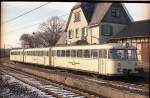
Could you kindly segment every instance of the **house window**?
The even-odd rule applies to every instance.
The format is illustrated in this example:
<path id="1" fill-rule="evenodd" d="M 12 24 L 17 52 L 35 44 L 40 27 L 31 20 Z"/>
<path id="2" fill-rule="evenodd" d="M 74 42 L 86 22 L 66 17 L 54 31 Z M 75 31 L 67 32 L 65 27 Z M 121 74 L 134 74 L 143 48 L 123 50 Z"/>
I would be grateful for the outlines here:
<path id="1" fill-rule="evenodd" d="M 74 22 L 79 22 L 80 20 L 80 12 L 76 12 L 75 14 L 74 12 Z"/>
<path id="2" fill-rule="evenodd" d="M 74 30 L 76 31 L 76 38 L 79 38 L 79 29 Z"/>
<path id="3" fill-rule="evenodd" d="M 112 34 L 112 26 L 110 25 L 102 25 L 101 28 L 101 34 L 105 36 L 111 36 Z"/>
<path id="4" fill-rule="evenodd" d="M 84 27 L 83 29 L 82 27 L 82 37 L 83 37 L 87 36 L 88 32 L 88 28 Z"/>
<path id="5" fill-rule="evenodd" d="M 73 30 L 69 30 L 69 34 L 68 35 L 69 39 L 73 38 L 73 32 L 74 34 Z"/>
<path id="6" fill-rule="evenodd" d="M 113 8 L 111 11 L 111 16 L 114 17 L 119 17 L 120 15 L 119 16 L 120 12 L 119 14 L 119 9 L 117 8 Z"/>

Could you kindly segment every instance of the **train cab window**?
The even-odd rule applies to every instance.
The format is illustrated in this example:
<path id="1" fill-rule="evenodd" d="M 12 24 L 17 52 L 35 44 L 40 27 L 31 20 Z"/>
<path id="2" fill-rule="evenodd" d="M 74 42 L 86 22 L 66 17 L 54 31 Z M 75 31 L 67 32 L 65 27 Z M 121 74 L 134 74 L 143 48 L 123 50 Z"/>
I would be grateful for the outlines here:
<path id="1" fill-rule="evenodd" d="M 60 50 L 57 50 L 57 56 L 60 56 Z"/>
<path id="2" fill-rule="evenodd" d="M 72 57 L 76 57 L 76 50 L 71 50 L 71 55 Z"/>
<path id="3" fill-rule="evenodd" d="M 98 50 L 96 49 L 92 49 L 91 52 L 91 57 L 93 58 L 97 58 L 98 56 Z"/>
<path id="4" fill-rule="evenodd" d="M 99 50 L 99 57 L 102 58 L 107 58 L 107 50 Z"/>
<path id="5" fill-rule="evenodd" d="M 65 50 L 61 50 L 61 56 L 64 57 L 65 57 Z"/>
<path id="6" fill-rule="evenodd" d="M 66 57 L 70 57 L 70 50 L 66 50 Z"/>
<path id="7" fill-rule="evenodd" d="M 77 57 L 82 57 L 82 50 L 77 50 Z"/>
<path id="8" fill-rule="evenodd" d="M 90 50 L 84 50 L 84 57 L 86 58 L 90 58 Z"/>

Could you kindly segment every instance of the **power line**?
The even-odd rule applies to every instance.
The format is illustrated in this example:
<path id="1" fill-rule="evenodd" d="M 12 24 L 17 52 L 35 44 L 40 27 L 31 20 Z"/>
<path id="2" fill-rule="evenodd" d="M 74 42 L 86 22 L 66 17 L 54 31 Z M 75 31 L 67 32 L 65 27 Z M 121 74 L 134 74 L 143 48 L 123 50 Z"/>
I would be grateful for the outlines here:
<path id="1" fill-rule="evenodd" d="M 16 31 L 16 30 L 20 30 L 33 27 L 34 26 L 38 25 L 43 22 L 38 22 L 40 23 L 36 23 L 31 25 L 25 26 L 21 28 L 10 31 L 10 33 Z M 70 14 L 68 13 L 60 16 L 57 16 L 61 18 L 66 16 Z"/>
<path id="2" fill-rule="evenodd" d="M 1 24 L 3 24 L 13 21 L 27 14 L 40 8 L 48 4 L 49 3 L 51 2 L 49 2 L 44 4 L 43 4 L 31 10 L 20 15 L 11 19 L 6 21 Z"/>

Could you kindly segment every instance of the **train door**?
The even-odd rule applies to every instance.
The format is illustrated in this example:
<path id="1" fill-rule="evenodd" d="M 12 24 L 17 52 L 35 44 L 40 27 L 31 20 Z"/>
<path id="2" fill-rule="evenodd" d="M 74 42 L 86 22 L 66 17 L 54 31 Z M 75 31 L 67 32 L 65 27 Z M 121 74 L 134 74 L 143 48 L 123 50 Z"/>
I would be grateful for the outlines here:
<path id="1" fill-rule="evenodd" d="M 99 68 L 98 66 L 99 70 L 99 73 L 102 74 L 106 74 L 106 66 L 107 54 L 107 50 L 106 50 L 102 49 L 104 50 L 99 50 L 99 62 L 98 60 L 99 64 L 98 62 L 99 66 L 98 64 Z"/>

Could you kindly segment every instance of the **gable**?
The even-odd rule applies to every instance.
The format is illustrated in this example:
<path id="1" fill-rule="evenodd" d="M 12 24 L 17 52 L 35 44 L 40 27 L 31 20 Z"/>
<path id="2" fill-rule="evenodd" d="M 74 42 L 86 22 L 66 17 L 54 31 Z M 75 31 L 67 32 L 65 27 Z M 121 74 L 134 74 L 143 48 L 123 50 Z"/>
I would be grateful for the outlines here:
<path id="1" fill-rule="evenodd" d="M 112 4 L 113 3 L 97 3 L 95 7 L 94 12 L 92 16 L 92 18 L 89 24 L 90 26 L 94 26 L 99 24 L 106 13 L 108 9 L 109 9 Z"/>
<path id="2" fill-rule="evenodd" d="M 84 14 L 81 8 L 77 8 L 77 9 L 72 10 L 70 14 L 69 21 L 68 19 L 68 24 L 66 30 L 69 28 L 70 29 L 79 28 L 83 27 L 88 26 L 88 24 Z M 76 22 L 74 21 L 75 19 L 75 13 L 76 13 L 79 12 L 80 14 L 80 21 Z"/>
<path id="3" fill-rule="evenodd" d="M 95 3 L 89 3 L 83 2 L 85 3 L 77 3 L 72 9 L 69 16 L 66 26 L 65 31 L 67 31 L 69 25 L 71 20 L 71 17 L 75 17 L 73 15 L 74 11 L 79 10 L 77 9 L 81 9 L 81 11 L 84 16 L 85 20 L 84 21 L 86 20 L 87 24 L 88 22 L 88 25 L 91 20 L 93 12 L 95 7 Z M 81 21 L 82 21 L 82 20 L 81 19 Z"/>
<path id="4" fill-rule="evenodd" d="M 126 9 L 123 5 L 124 4 L 115 3 L 114 2 L 108 10 L 104 17 L 103 16 L 102 22 L 116 23 L 119 24 L 128 24 L 132 22 L 132 19 L 130 18 L 132 18 L 128 13 Z M 115 13 L 116 12 L 118 13 Z"/>

